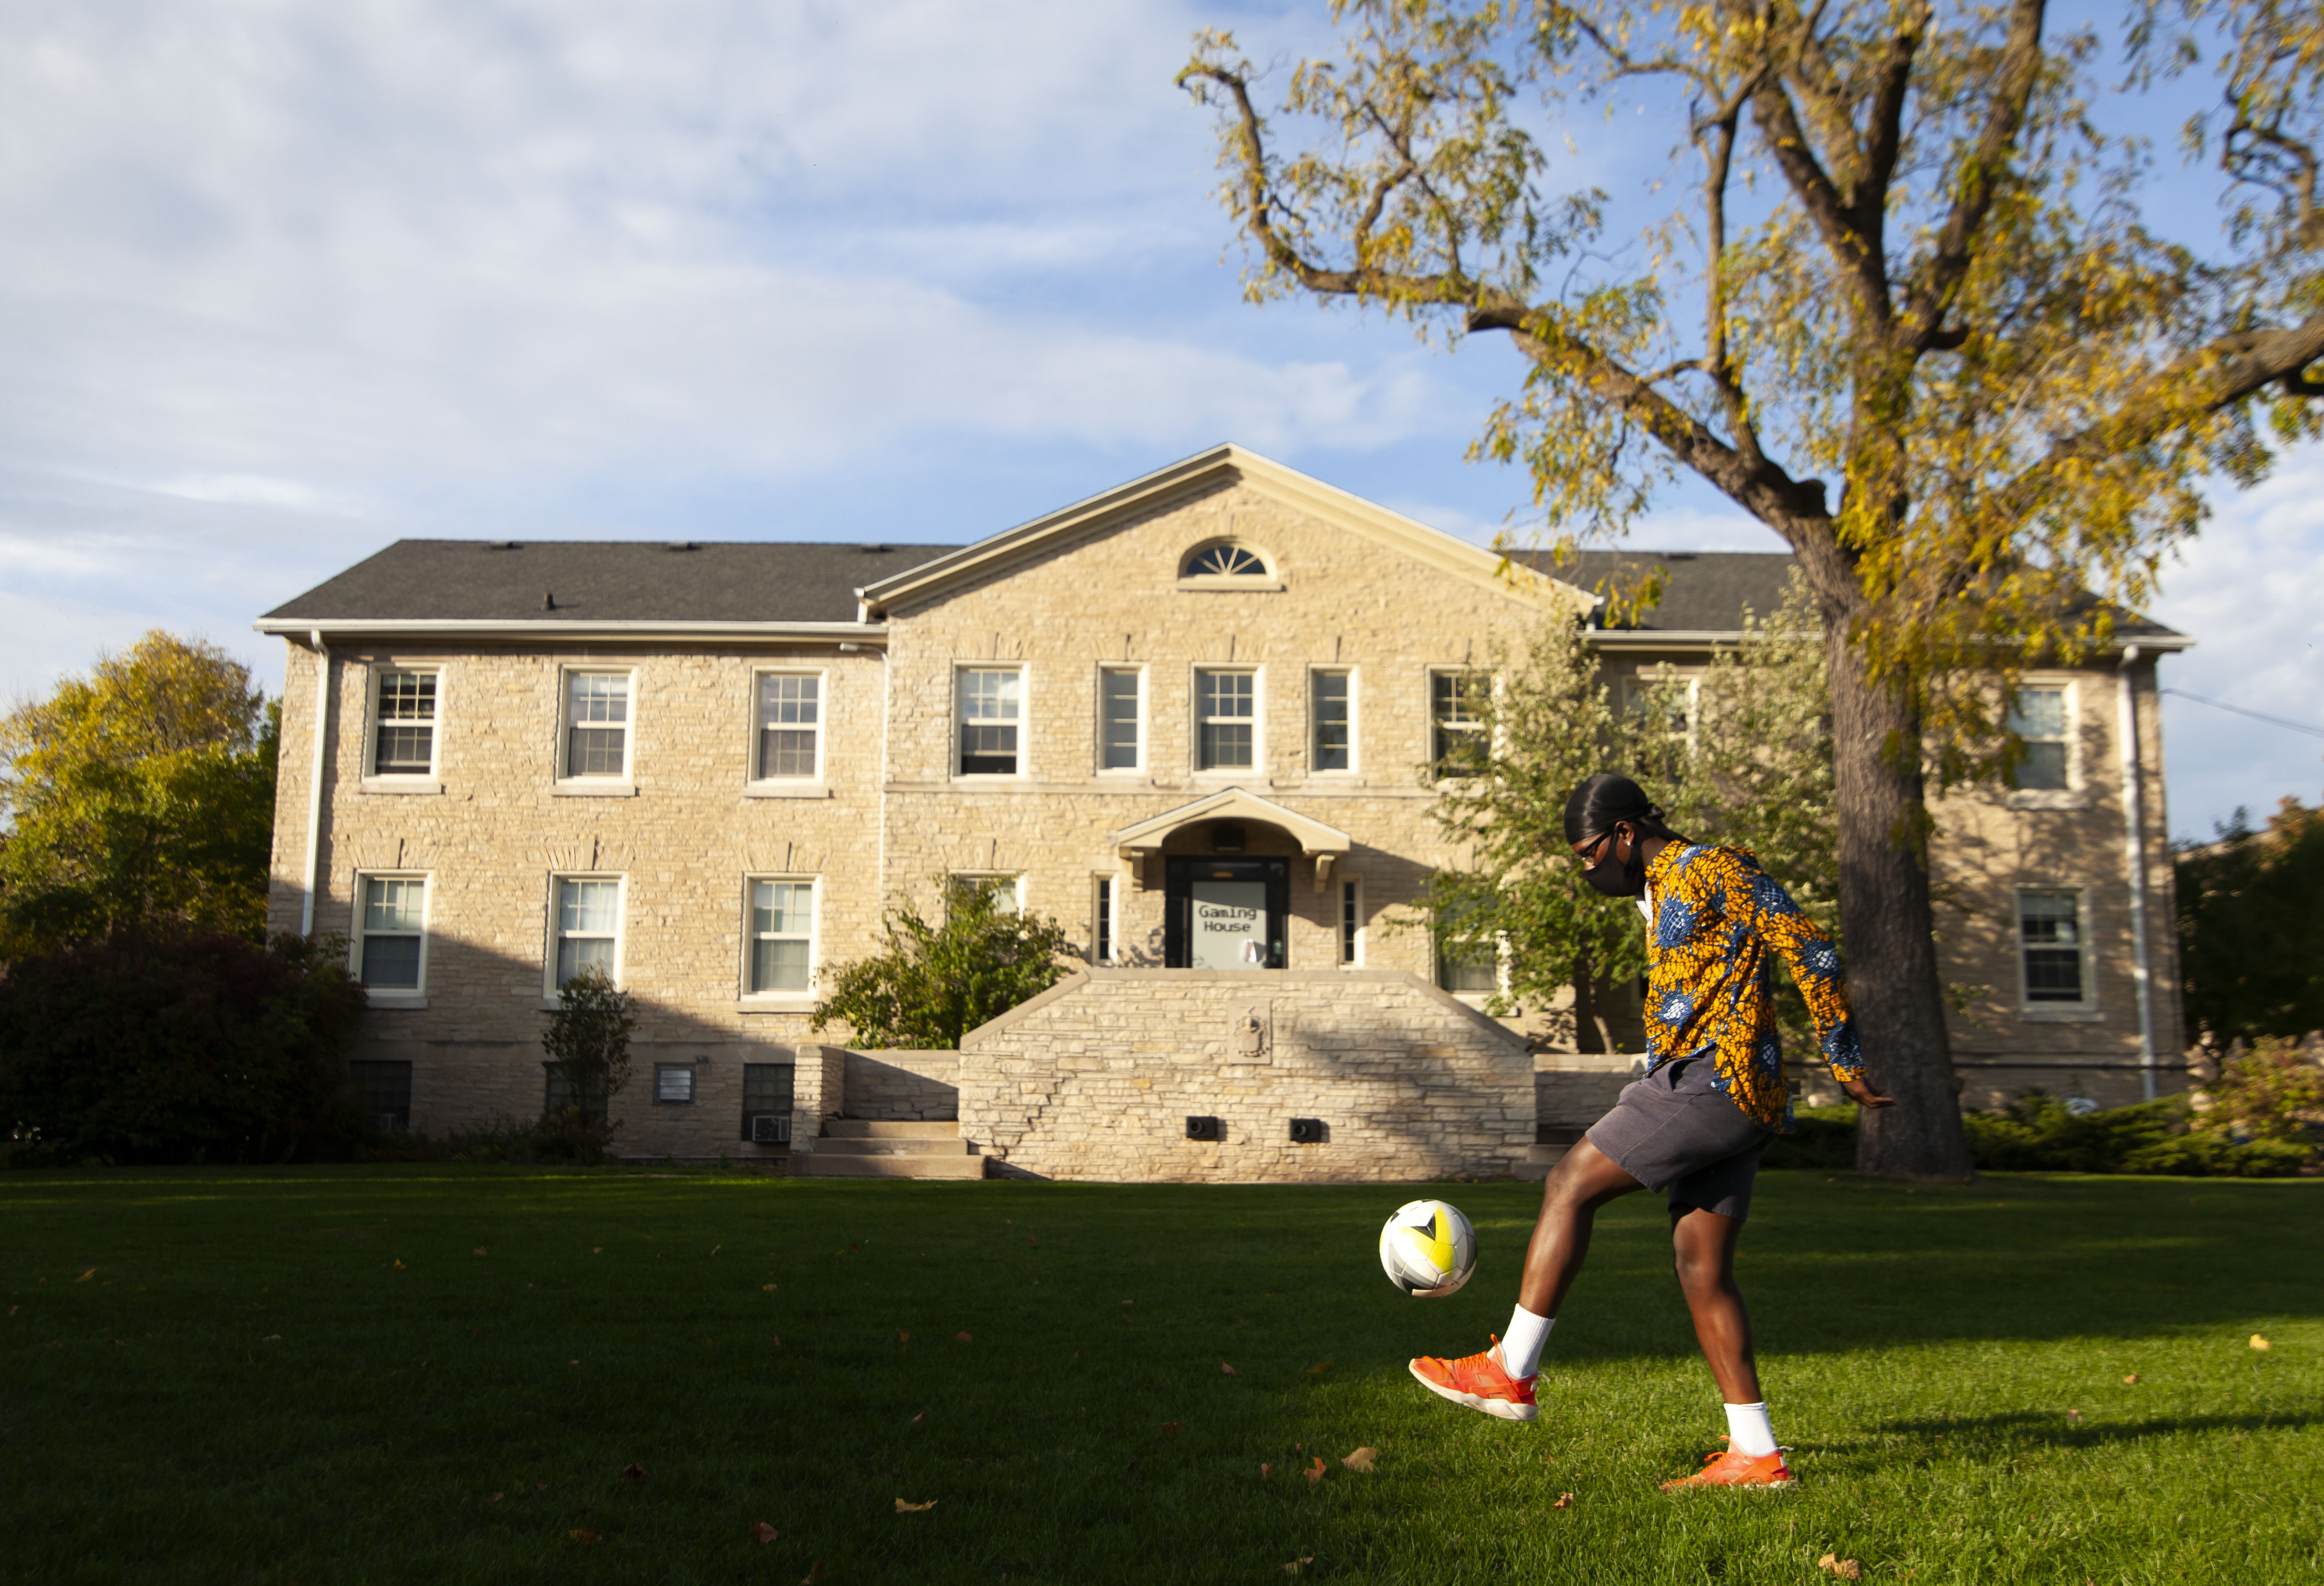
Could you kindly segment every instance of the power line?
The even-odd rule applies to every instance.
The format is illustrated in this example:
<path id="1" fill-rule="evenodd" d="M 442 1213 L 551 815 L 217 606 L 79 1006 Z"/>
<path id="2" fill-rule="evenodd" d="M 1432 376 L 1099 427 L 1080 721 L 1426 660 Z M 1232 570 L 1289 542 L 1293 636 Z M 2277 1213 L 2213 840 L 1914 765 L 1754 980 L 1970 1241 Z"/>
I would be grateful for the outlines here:
<path id="1" fill-rule="evenodd" d="M 2286 729 L 2324 739 L 2324 728 L 2280 718 L 2172 688 L 2162 688 L 2159 693 L 2184 698 L 2243 715 Z"/>

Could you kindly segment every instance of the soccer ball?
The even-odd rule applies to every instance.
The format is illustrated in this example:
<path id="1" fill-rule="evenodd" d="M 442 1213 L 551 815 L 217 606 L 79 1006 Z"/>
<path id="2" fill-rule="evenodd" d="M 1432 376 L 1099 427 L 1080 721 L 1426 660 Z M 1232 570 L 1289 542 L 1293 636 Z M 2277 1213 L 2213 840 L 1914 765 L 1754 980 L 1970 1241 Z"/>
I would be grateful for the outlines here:
<path id="1" fill-rule="evenodd" d="M 1386 1222 L 1379 1238 L 1379 1259 L 1390 1281 L 1412 1297 L 1441 1297 L 1455 1292 L 1471 1277 L 1476 1260 L 1476 1241 L 1471 1223 L 1456 1207 L 1436 1200 L 1418 1200 L 1402 1206 Z"/>

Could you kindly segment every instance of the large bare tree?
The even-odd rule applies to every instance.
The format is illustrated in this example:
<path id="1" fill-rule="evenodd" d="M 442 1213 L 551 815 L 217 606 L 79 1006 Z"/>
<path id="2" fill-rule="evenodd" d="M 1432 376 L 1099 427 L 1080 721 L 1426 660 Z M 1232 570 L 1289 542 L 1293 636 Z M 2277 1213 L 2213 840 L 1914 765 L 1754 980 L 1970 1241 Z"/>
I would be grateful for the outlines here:
<path id="1" fill-rule="evenodd" d="M 1925 859 L 1928 779 L 1997 771 L 2012 748 L 1997 717 L 2016 666 L 2104 643 L 2116 610 L 2144 603 L 2168 549 L 2200 525 L 2203 476 L 2219 468 L 2247 483 L 2267 466 L 2267 434 L 2313 435 L 2324 331 L 2316 171 L 2319 62 L 2318 8 L 2259 0 L 2193 0 L 2129 17 L 2146 80 L 2221 53 L 2226 113 L 2191 129 L 2245 196 L 2217 248 L 2200 253 L 2156 235 L 2138 210 L 2148 149 L 2103 132 L 2092 108 L 2106 93 L 2098 40 L 2050 32 L 2043 0 L 1941 5 L 1912 0 L 1334 0 L 1342 55 L 1259 72 L 1225 33 L 1204 33 L 1180 80 L 1218 115 L 1225 203 L 1250 244 L 1250 293 L 1351 300 L 1414 319 L 1425 334 L 1504 333 L 1528 363 L 1523 391 L 1494 414 L 1476 451 L 1528 466 L 1544 534 L 1563 540 L 1618 532 L 1682 469 L 1718 489 L 1794 548 L 1827 636 L 1849 980 L 1877 1079 L 1900 1105 L 1868 1116 L 1859 1150 L 1867 1171 L 1952 1176 L 1969 1172 L 1946 1040 Z M 1559 136 L 1576 157 L 1618 165 L 1670 151 L 1632 189 L 1554 182 Z"/>

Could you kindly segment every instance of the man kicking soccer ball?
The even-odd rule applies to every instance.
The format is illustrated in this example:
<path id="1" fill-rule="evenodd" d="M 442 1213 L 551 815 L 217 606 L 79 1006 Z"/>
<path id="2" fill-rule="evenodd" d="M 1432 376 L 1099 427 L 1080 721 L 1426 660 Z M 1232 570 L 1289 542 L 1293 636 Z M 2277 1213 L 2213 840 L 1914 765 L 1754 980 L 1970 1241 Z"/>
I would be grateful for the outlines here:
<path id="1" fill-rule="evenodd" d="M 1725 1401 L 1730 1446 L 1695 1474 L 1664 1484 L 1665 1489 L 1704 1486 L 1786 1487 L 1794 1481 L 1775 1441 L 1756 1372 L 1748 1314 L 1733 1277 L 1733 1252 L 1747 1214 L 1759 1157 L 1772 1133 L 1792 1127 L 1774 1016 L 1770 951 L 1786 963 L 1813 1018 L 1822 1054 L 1851 1098 L 1867 1109 L 1894 1104 L 1867 1085 L 1834 945 L 1746 851 L 1690 843 L 1663 825 L 1663 813 L 1629 778 L 1600 773 L 1576 788 L 1564 810 L 1564 834 L 1593 888 L 1612 896 L 1637 896 L 1647 920 L 1651 961 L 1646 1017 L 1650 1067 L 1550 1173 L 1508 1332 L 1485 1352 L 1454 1360 L 1422 1357 L 1409 1362 L 1414 1377 L 1442 1397 L 1507 1420 L 1535 1421 L 1537 1362 L 1564 1297 L 1584 1260 L 1597 1208 L 1642 1187 L 1667 1194 L 1678 1275 L 1702 1348 Z"/>

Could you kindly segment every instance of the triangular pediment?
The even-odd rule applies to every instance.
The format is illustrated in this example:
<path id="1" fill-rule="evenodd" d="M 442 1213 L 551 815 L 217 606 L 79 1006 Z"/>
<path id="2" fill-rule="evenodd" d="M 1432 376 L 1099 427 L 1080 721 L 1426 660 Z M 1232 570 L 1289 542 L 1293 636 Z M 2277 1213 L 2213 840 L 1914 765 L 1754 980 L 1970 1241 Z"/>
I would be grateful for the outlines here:
<path id="1" fill-rule="evenodd" d="M 1228 443 L 860 589 L 862 619 L 878 620 L 890 611 L 932 599 L 968 581 L 987 578 L 1176 500 L 1188 500 L 1239 484 L 1296 507 L 1328 524 L 1373 540 L 1438 572 L 1484 586 L 1514 599 L 1588 613 L 1600 597 L 1231 444 Z"/>
<path id="2" fill-rule="evenodd" d="M 1126 856 L 1158 851 L 1170 834 L 1188 825 L 1219 820 L 1272 825 L 1288 833 L 1310 856 L 1343 855 L 1351 850 L 1351 839 L 1347 833 L 1240 787 L 1231 787 L 1118 830 L 1113 835 L 1114 846 Z"/>

